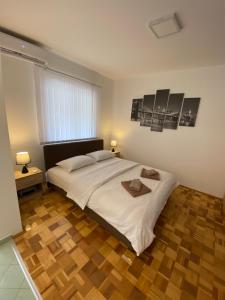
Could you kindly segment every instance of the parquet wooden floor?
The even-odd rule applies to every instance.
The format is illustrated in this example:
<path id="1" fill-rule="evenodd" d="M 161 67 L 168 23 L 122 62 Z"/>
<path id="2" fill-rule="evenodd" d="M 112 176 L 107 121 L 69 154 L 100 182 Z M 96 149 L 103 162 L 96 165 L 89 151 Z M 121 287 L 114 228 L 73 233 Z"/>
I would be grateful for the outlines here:
<path id="1" fill-rule="evenodd" d="M 20 205 L 23 225 L 28 229 L 14 238 L 18 248 L 32 276 L 44 299 L 100 300 L 104 299 L 117 300 L 142 300 L 146 299 L 187 300 L 197 299 L 202 300 L 215 299 L 220 300 L 225 299 L 225 222 L 221 212 L 221 200 L 184 187 L 179 186 L 172 194 L 155 227 L 156 238 L 151 246 L 139 258 L 113 236 L 94 221 L 88 218 L 79 207 L 56 192 L 48 192 L 41 197 L 35 198 Z"/>

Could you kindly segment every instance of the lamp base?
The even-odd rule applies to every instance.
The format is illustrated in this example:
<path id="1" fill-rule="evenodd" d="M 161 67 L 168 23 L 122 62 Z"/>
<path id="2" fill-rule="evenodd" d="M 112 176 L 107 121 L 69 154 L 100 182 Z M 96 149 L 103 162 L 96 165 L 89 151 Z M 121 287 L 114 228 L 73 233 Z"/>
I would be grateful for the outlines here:
<path id="1" fill-rule="evenodd" d="M 24 174 L 29 172 L 29 171 L 26 165 L 24 165 L 22 169 L 22 173 Z"/>
<path id="2" fill-rule="evenodd" d="M 114 152 L 115 152 L 115 148 L 113 146 L 111 151 Z"/>

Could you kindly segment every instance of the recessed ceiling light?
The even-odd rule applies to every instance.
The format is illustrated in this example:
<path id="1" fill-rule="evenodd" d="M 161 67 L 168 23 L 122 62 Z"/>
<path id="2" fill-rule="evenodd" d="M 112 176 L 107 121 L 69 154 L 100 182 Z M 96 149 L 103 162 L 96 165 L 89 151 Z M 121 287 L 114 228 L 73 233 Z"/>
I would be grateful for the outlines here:
<path id="1" fill-rule="evenodd" d="M 182 29 L 181 25 L 178 20 L 176 14 L 174 13 L 154 20 L 149 22 L 148 26 L 150 28 L 157 38 L 161 38 L 164 37 L 177 33 Z"/>

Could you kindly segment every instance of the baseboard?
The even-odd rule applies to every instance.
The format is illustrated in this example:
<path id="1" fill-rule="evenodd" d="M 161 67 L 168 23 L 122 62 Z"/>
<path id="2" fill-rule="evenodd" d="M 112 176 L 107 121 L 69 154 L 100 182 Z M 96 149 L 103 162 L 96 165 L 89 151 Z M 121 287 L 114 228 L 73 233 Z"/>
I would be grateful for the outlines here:
<path id="1" fill-rule="evenodd" d="M 8 236 L 2 239 L 0 239 L 0 245 L 1 245 L 9 241 L 11 238 L 12 237 Z"/>
<path id="2" fill-rule="evenodd" d="M 216 198 L 222 201 L 223 199 L 221 197 L 215 196 L 215 195 L 204 192 L 192 187 L 181 184 L 180 185 L 181 187 L 188 188 L 189 189 L 200 193 L 211 197 Z"/>

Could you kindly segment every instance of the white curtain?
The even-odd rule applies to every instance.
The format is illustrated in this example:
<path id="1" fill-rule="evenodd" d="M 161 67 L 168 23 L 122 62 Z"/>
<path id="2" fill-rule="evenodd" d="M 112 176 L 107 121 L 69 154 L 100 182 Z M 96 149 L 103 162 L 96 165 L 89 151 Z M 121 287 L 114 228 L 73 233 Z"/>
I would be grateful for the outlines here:
<path id="1" fill-rule="evenodd" d="M 100 88 L 94 85 L 59 74 L 55 72 L 44 69 L 37 66 L 35 71 L 36 75 L 37 112 L 39 128 L 40 138 L 41 143 L 79 139 L 94 138 L 98 136 L 98 127 L 101 92 Z"/>

